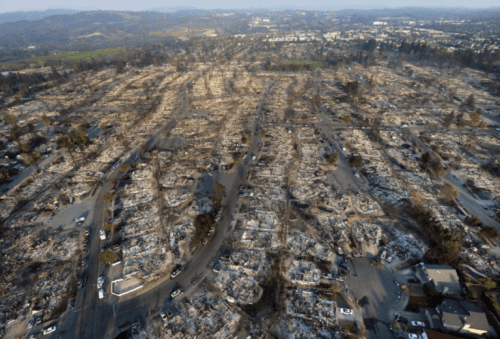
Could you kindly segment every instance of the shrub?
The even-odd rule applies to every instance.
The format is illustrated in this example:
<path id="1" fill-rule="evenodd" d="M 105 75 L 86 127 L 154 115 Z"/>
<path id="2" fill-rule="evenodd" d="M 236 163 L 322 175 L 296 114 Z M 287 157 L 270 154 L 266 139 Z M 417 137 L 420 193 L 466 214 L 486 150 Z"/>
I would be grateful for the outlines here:
<path id="1" fill-rule="evenodd" d="M 482 226 L 482 222 L 479 219 L 479 218 L 474 215 L 469 215 L 465 220 L 466 223 L 471 226 L 476 227 L 480 227 Z"/>
<path id="2" fill-rule="evenodd" d="M 11 125 L 15 124 L 17 120 L 17 118 L 15 116 L 11 115 L 5 115 L 4 118 L 5 123 Z"/>
<path id="3" fill-rule="evenodd" d="M 335 164 L 338 158 L 338 153 L 336 152 L 329 154 L 326 156 L 326 160 L 331 164 Z"/>
<path id="4" fill-rule="evenodd" d="M 44 115 L 43 117 L 42 115 L 42 121 L 45 126 L 50 126 L 52 123 L 50 118 Z"/>
<path id="5" fill-rule="evenodd" d="M 113 193 L 109 192 L 103 195 L 102 200 L 108 202 L 112 202 L 113 198 Z"/>
<path id="6" fill-rule="evenodd" d="M 353 167 L 359 168 L 360 167 L 363 165 L 363 159 L 361 155 L 353 155 L 349 160 L 349 164 Z"/>
<path id="7" fill-rule="evenodd" d="M 344 123 L 348 123 L 352 121 L 351 117 L 349 115 L 345 115 L 342 120 Z"/>
<path id="8" fill-rule="evenodd" d="M 480 278 L 480 284 L 481 288 L 488 291 L 491 290 L 495 289 L 497 287 L 497 283 L 491 278 L 490 277 L 486 278 Z"/>
<path id="9" fill-rule="evenodd" d="M 0 168 L 0 184 L 5 182 L 7 181 L 9 177 L 9 173 L 6 169 Z"/>
<path id="10" fill-rule="evenodd" d="M 114 226 L 114 224 L 108 221 L 105 221 L 103 224 L 103 230 L 108 231 L 106 232 L 111 232 Z"/>
<path id="11" fill-rule="evenodd" d="M 442 188 L 441 192 L 440 194 L 442 199 L 448 202 L 455 200 L 459 197 L 459 195 L 458 191 L 454 189 L 453 185 L 446 183 Z"/>
<path id="12" fill-rule="evenodd" d="M 480 232 L 479 233 L 487 239 L 491 240 L 495 240 L 498 238 L 499 234 L 499 232 L 497 228 L 489 226 L 485 226 L 487 227 L 482 228 Z"/>

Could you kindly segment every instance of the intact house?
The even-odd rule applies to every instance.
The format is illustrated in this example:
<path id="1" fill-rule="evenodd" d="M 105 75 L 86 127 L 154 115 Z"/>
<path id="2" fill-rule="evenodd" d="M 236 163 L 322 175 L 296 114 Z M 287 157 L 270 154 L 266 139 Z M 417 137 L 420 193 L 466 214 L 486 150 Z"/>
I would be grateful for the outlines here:
<path id="1" fill-rule="evenodd" d="M 479 306 L 471 302 L 446 298 L 436 309 L 441 319 L 442 325 L 442 329 L 446 332 L 456 332 L 465 334 L 481 336 L 486 334 L 491 330 L 486 315 Z"/>
<path id="2" fill-rule="evenodd" d="M 446 295 L 454 295 L 458 296 L 461 292 L 461 287 L 459 282 L 459 278 L 455 269 L 450 266 L 446 265 L 426 265 L 422 263 L 415 266 L 415 273 L 422 283 L 427 284 L 436 291 L 441 294 Z"/>

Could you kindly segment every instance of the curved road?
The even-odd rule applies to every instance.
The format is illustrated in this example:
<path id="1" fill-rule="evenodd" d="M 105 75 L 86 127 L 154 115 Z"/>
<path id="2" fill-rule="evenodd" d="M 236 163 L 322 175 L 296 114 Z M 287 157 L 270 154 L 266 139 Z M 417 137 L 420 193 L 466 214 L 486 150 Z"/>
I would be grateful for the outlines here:
<path id="1" fill-rule="evenodd" d="M 157 315 L 161 309 L 172 307 L 172 299 L 170 295 L 173 290 L 179 287 L 184 290 L 192 289 L 203 280 L 205 273 L 232 229 L 232 219 L 238 198 L 239 186 L 246 180 L 248 173 L 246 166 L 250 161 L 246 159 L 241 161 L 232 173 L 223 175 L 226 192 L 222 215 L 214 235 L 207 245 L 200 249 L 175 279 L 169 279 L 153 287 L 146 286 L 144 290 L 140 290 L 122 299 L 112 295 L 102 300 L 98 300 L 96 284 L 99 273 L 99 259 L 100 247 L 99 230 L 102 226 L 105 205 L 102 201 L 102 196 L 112 189 L 114 179 L 118 176 L 119 170 L 115 170 L 107 179 L 100 191 L 96 201 L 93 228 L 91 235 L 92 239 L 88 259 L 89 271 L 86 285 L 83 294 L 83 308 L 75 310 L 69 310 L 58 329 L 51 337 L 56 338 L 79 338 L 83 339 L 108 338 L 112 339 L 138 321 L 143 326 L 148 319 Z M 254 134 L 248 150 L 248 154 L 257 154 L 259 137 L 256 131 L 258 125 L 256 119 L 252 121 Z M 147 144 L 151 145 L 168 129 L 174 127 L 171 121 L 151 137 Z M 129 162 L 141 153 L 137 148 L 129 157 Z M 267 91 L 263 91 L 262 98 L 266 100 L 266 93 L 272 86 L 268 86 Z M 257 112 L 257 117 L 262 109 L 260 105 Z M 181 111 L 184 106 L 181 101 Z"/>

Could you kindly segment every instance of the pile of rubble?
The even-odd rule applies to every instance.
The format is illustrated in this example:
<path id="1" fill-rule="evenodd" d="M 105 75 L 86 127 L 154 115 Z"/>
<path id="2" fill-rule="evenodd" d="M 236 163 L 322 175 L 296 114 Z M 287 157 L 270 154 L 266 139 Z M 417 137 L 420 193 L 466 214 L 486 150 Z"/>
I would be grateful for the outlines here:
<path id="1" fill-rule="evenodd" d="M 237 329 L 237 326 L 241 319 L 241 315 L 230 308 L 227 303 L 222 301 L 218 298 L 213 297 L 206 294 L 200 294 L 191 298 L 189 302 L 184 305 L 183 309 L 175 312 L 166 320 L 164 331 L 164 337 L 173 339 L 191 337 L 227 338 L 233 336 Z"/>

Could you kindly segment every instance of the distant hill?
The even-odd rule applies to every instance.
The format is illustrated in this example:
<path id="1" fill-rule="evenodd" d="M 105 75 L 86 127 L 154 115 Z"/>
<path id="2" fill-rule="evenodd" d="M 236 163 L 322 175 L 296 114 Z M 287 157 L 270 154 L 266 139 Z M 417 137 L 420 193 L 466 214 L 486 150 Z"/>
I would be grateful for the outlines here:
<path id="1" fill-rule="evenodd" d="M 251 33 L 248 23 L 252 16 L 269 10 L 258 8 L 243 10 L 208 10 L 187 6 L 182 7 L 165 7 L 136 12 L 128 11 L 82 11 L 59 9 L 40 11 L 6 13 L 0 14 L 0 59 L 11 60 L 16 56 L 8 55 L 7 50 L 25 48 L 32 45 L 48 49 L 67 49 L 86 50 L 113 47 L 121 47 L 167 37 L 174 37 L 180 32 L 184 34 L 201 35 L 205 29 L 213 29 L 225 32 Z M 406 16 L 414 19 L 437 20 L 444 14 L 449 18 L 461 18 L 473 20 L 488 20 L 495 24 L 500 16 L 499 7 L 484 9 L 448 8 L 431 8 L 401 7 L 401 8 L 361 10 L 357 9 L 343 9 L 335 12 L 350 17 L 351 23 L 368 23 L 379 17 L 397 17 Z M 284 26 L 290 29 L 322 29 L 315 25 L 316 21 L 312 12 L 303 17 L 294 10 L 289 10 L 287 15 L 298 16 Z M 221 17 L 220 12 L 233 12 L 237 15 Z M 276 17 L 280 21 L 280 15 L 288 10 L 282 9 Z M 262 27 L 254 31 L 263 31 Z"/>
<path id="2" fill-rule="evenodd" d="M 171 13 L 162 13 L 150 11 L 135 12 L 127 11 L 84 11 L 73 14 L 66 14 L 50 15 L 38 20 L 31 21 L 26 19 L 13 22 L 0 23 L 0 47 L 9 46 L 26 47 L 32 45 L 43 46 L 49 44 L 78 44 L 91 45 L 99 44 L 106 47 L 144 41 L 150 37 L 151 32 L 163 31 L 177 27 L 187 27 L 200 30 L 223 27 L 225 22 L 213 20 L 215 12 L 200 10 L 181 9 Z M 232 18 L 226 20 L 236 20 Z"/>
<path id="3" fill-rule="evenodd" d="M 17 12 L 12 12 L 0 13 L 0 24 L 8 22 L 12 22 L 24 20 L 29 21 L 41 20 L 42 19 L 53 15 L 70 14 L 74 14 L 82 12 L 78 10 L 64 9 L 50 9 L 52 10 L 39 11 Z"/>

